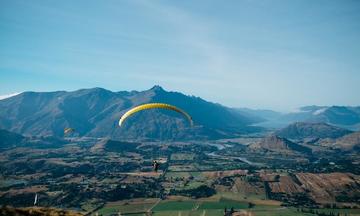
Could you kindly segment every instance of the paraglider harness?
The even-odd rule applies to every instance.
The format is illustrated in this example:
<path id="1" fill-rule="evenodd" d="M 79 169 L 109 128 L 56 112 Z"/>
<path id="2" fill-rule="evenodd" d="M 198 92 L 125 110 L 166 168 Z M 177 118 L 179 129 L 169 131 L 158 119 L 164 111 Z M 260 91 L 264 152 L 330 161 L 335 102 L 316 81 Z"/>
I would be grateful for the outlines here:
<path id="1" fill-rule="evenodd" d="M 160 164 L 155 160 L 154 159 L 153 163 L 152 167 L 153 165 L 153 169 L 156 173 L 157 172 Z"/>

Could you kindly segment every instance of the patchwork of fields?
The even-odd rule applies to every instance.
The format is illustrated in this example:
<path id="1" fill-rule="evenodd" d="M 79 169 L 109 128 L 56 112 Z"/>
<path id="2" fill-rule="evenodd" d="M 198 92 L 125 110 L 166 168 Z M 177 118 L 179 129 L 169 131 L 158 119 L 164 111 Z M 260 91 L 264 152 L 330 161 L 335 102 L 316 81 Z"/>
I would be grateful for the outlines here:
<path id="1" fill-rule="evenodd" d="M 142 202 L 138 201 L 115 203 L 108 204 L 98 211 L 99 214 L 104 216 L 116 214 L 125 215 L 137 215 L 172 216 L 220 216 L 224 215 L 224 209 L 227 208 L 228 210 L 232 207 L 236 210 L 236 215 L 263 216 L 297 216 L 316 215 L 316 214 L 308 212 L 308 209 L 304 209 L 302 213 L 300 209 L 298 209 L 291 207 L 283 207 L 278 203 L 267 202 L 256 204 L 252 207 L 250 207 L 248 202 L 236 200 L 234 200 L 216 196 L 204 199 L 195 200 L 177 197 L 177 200 L 163 200 L 159 201 L 154 199 L 146 200 Z M 341 215 L 360 215 L 360 210 L 356 209 L 316 209 L 312 211 L 327 213 L 333 212 L 333 213 Z"/>

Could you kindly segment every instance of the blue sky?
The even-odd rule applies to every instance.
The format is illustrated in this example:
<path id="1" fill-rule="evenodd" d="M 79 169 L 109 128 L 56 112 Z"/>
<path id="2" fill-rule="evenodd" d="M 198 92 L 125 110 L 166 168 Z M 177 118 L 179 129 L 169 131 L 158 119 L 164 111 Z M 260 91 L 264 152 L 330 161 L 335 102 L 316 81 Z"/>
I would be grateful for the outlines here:
<path id="1" fill-rule="evenodd" d="M 124 90 L 145 90 L 157 84 L 168 90 L 179 91 L 233 107 L 267 108 L 285 111 L 304 105 L 360 105 L 360 1 L 341 0 L 263 1 L 248 0 L 206 1 L 197 0 L 169 1 L 143 0 L 90 1 L 92 0 L 36 1 L 0 0 L 0 95 L 31 90 L 36 91 L 75 90 L 80 88 L 101 87 L 115 91 Z"/>

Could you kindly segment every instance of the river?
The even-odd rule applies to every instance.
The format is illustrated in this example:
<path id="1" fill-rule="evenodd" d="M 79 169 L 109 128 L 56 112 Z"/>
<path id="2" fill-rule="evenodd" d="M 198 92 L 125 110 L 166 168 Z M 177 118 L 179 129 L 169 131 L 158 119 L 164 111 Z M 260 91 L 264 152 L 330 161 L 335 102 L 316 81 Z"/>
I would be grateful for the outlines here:
<path id="1" fill-rule="evenodd" d="M 254 163 L 248 160 L 247 158 L 243 157 L 227 156 L 225 156 L 229 158 L 241 160 L 241 161 L 250 165 L 255 165 L 258 163 Z M 231 145 L 225 144 L 215 144 L 217 143 L 213 144 L 213 143 L 211 144 L 207 144 L 209 145 L 217 147 L 218 151 L 222 150 L 226 148 L 231 147 Z M 209 153 L 207 153 L 208 156 L 215 157 L 225 157 L 217 154 L 216 155 L 216 151 Z"/>

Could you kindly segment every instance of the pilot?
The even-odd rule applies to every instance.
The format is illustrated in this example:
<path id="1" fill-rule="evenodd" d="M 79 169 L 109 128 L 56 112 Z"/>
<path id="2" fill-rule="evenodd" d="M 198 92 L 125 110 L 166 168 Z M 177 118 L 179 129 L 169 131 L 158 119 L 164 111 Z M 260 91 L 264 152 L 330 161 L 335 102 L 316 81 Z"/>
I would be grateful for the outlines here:
<path id="1" fill-rule="evenodd" d="M 155 160 L 153 162 L 153 168 L 155 172 L 157 172 L 160 164 Z"/>

